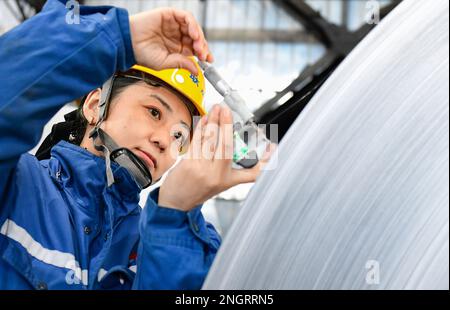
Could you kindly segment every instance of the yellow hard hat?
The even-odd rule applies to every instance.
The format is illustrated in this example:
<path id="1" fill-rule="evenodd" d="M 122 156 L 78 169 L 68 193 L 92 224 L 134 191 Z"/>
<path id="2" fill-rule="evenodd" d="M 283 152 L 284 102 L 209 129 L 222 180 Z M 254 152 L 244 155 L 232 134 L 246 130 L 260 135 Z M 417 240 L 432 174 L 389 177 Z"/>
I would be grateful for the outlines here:
<path id="1" fill-rule="evenodd" d="M 201 116 L 205 115 L 206 111 L 203 104 L 203 100 L 205 91 L 205 81 L 203 73 L 194 57 L 190 57 L 198 68 L 198 75 L 196 76 L 187 70 L 183 69 L 166 69 L 158 71 L 139 65 L 134 65 L 132 69 L 147 73 L 161 80 L 166 83 L 192 102 L 195 107 Z"/>

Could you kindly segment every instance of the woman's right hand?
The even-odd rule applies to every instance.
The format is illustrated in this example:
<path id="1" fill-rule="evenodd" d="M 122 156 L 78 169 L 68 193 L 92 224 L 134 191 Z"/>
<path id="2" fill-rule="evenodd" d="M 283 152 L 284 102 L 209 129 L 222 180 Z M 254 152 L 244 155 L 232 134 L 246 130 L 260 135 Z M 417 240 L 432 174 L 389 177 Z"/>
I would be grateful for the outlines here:
<path id="1" fill-rule="evenodd" d="M 137 63 L 155 70 L 159 70 L 171 68 L 183 68 L 188 70 L 197 75 L 199 71 L 192 61 L 186 56 L 196 56 L 203 61 L 213 62 L 213 57 L 209 50 L 207 43 L 202 30 L 192 14 L 188 12 L 171 8 L 161 8 L 140 13 L 130 17 L 130 28 L 132 44 Z"/>

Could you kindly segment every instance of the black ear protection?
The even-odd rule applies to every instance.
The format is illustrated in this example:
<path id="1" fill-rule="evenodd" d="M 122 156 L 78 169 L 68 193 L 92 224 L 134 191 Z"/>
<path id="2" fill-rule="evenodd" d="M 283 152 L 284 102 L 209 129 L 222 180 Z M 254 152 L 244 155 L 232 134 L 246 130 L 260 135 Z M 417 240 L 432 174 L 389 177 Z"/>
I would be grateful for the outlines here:
<path id="1" fill-rule="evenodd" d="M 152 176 L 149 170 L 143 162 L 136 155 L 126 148 L 118 146 L 108 134 L 100 128 L 100 126 L 107 116 L 110 103 L 111 92 L 116 76 L 116 74 L 103 84 L 98 111 L 98 120 L 93 130 L 90 132 L 89 137 L 92 138 L 94 146 L 98 151 L 102 151 L 104 153 L 106 162 L 106 171 L 108 186 L 111 186 L 114 182 L 114 178 L 111 167 L 111 160 L 128 170 L 139 186 L 142 189 L 149 187 L 152 183 Z"/>
<path id="2" fill-rule="evenodd" d="M 100 128 L 101 123 L 106 119 L 110 103 L 112 89 L 116 75 L 114 75 L 103 84 L 99 106 L 99 117 L 94 129 L 90 132 L 89 137 L 93 139 L 93 143 L 96 150 L 103 152 L 106 160 L 106 171 L 108 186 L 111 186 L 114 182 L 114 178 L 111 167 L 111 160 L 123 167 L 129 172 L 141 189 L 149 187 L 153 182 L 152 176 L 149 170 L 142 160 L 128 149 L 118 146 L 108 134 Z M 36 156 L 39 160 L 50 159 L 50 152 L 54 145 L 63 140 L 79 146 L 85 134 L 86 126 L 86 122 L 77 109 L 65 115 L 65 122 L 61 122 L 57 124 L 53 125 L 51 132 L 45 139 L 36 153 Z"/>

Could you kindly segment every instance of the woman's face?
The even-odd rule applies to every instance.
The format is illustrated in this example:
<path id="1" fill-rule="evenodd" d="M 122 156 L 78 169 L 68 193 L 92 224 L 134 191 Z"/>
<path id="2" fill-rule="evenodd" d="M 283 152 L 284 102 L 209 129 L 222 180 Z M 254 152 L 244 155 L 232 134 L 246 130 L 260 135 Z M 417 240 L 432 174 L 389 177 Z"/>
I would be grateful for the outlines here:
<path id="1" fill-rule="evenodd" d="M 153 87 L 141 81 L 124 88 L 113 100 L 110 106 L 107 119 L 102 123 L 101 128 L 112 137 L 118 145 L 129 149 L 145 163 L 151 173 L 154 181 L 159 179 L 176 161 L 179 154 L 180 146 L 189 144 L 191 125 L 191 115 L 183 101 L 173 92 L 163 87 Z M 98 90 L 96 95 L 89 96 L 85 103 L 84 114 L 89 121 L 87 113 L 91 112 L 97 121 L 97 109 L 95 105 L 86 104 L 90 100 L 97 100 L 97 107 L 100 94 Z M 88 149 L 93 150 L 91 138 L 88 143 L 83 140 L 84 146 L 92 146 Z M 95 111 L 85 111 L 90 105 Z M 93 127 L 89 126 L 87 132 Z"/>

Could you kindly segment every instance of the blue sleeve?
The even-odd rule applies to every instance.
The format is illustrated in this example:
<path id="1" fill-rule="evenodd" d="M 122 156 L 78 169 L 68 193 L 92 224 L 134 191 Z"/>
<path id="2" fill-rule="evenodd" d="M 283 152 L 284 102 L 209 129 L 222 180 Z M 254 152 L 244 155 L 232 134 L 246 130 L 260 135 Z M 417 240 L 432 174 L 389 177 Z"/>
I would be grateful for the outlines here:
<path id="1" fill-rule="evenodd" d="M 145 289 L 196 290 L 200 289 L 203 283 L 221 242 L 220 237 L 212 225 L 206 222 L 201 212 L 201 205 L 189 212 L 185 212 L 173 209 L 165 208 L 157 205 L 159 190 L 155 190 L 150 195 L 141 216 L 140 225 L 140 242 L 137 257 L 137 270 L 132 289 Z"/>
<path id="2" fill-rule="evenodd" d="M 117 70 L 126 70 L 135 63 L 134 55 L 132 49 L 127 10 L 110 7 L 80 7 L 80 24 L 70 24 L 66 22 L 66 16 L 69 11 L 65 5 L 65 1 L 49 0 L 41 12 L 0 37 L 0 205 L 8 191 L 15 167 L 21 155 L 34 147 L 40 139 L 44 126 L 57 111 L 65 104 L 100 86 Z"/>

